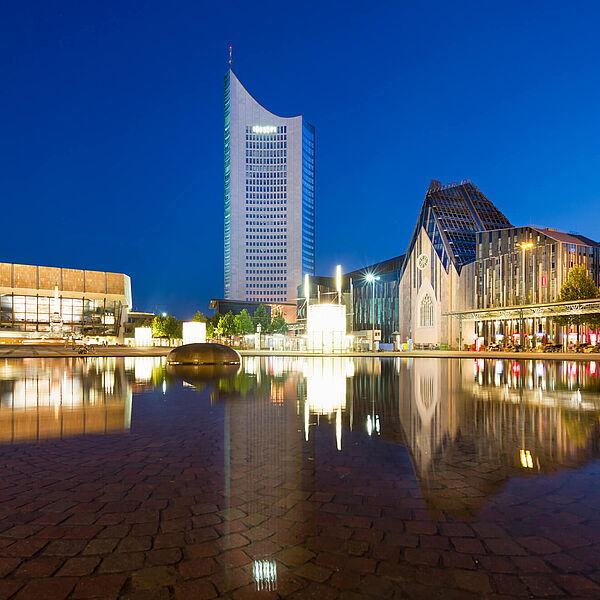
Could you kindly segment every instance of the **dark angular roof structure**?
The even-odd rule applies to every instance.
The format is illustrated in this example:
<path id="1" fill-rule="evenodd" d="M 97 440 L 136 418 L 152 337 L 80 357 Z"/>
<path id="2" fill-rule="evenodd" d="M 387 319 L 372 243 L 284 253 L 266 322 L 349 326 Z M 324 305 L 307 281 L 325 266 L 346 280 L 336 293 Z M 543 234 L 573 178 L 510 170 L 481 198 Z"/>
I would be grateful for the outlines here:
<path id="1" fill-rule="evenodd" d="M 477 187 L 469 180 L 443 185 L 438 181 L 432 180 L 428 190 L 412 237 L 407 252 L 407 256 L 411 253 L 421 227 L 424 227 L 445 269 L 452 263 L 459 272 L 463 266 L 475 260 L 476 236 L 478 232 L 512 227 L 511 223 Z"/>

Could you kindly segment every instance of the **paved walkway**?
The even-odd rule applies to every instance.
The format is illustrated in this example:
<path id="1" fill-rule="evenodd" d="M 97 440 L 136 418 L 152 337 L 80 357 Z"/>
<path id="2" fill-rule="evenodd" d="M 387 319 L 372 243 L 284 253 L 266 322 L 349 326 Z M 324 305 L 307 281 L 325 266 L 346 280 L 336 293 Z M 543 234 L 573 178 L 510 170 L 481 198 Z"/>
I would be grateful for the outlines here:
<path id="1" fill-rule="evenodd" d="M 48 358 L 77 357 L 81 356 L 77 350 L 73 350 L 71 346 L 55 345 L 43 345 L 0 345 L 0 358 Z M 108 347 L 94 346 L 87 356 L 114 357 L 159 356 L 165 356 L 173 349 L 169 347 L 156 347 L 140 348 L 109 346 Z"/>
<path id="2" fill-rule="evenodd" d="M 422 495 L 428 488 L 417 480 L 404 447 L 355 432 L 346 434 L 344 452 L 337 452 L 331 443 L 331 432 L 315 430 L 308 444 L 304 440 L 295 402 L 273 403 L 270 395 L 220 397 L 217 403 L 189 388 L 177 394 L 147 393 L 137 397 L 131 433 L 3 447 L 0 500 L 0 598 L 6 600 L 199 600 L 211 598 L 317 600 L 512 600 L 528 598 L 600 598 L 597 464 L 551 477 L 521 478 L 493 496 L 484 510 L 464 521 L 441 513 L 433 518 Z M 446 484 L 438 483 L 433 495 L 460 504 L 473 500 L 473 480 L 490 480 L 490 466 L 473 461 L 472 449 L 460 460 L 449 460 Z"/>
<path id="3" fill-rule="evenodd" d="M 447 351 L 435 350 L 407 352 L 375 352 L 321 353 L 310 353 L 303 351 L 283 351 L 253 350 L 238 350 L 242 356 L 340 357 L 354 357 L 359 358 L 374 357 L 381 358 L 390 357 L 413 358 L 477 358 L 547 360 L 600 360 L 600 353 L 584 353 L 500 352 L 475 352 Z M 0 358 L 47 358 L 76 357 L 80 356 L 77 350 L 73 350 L 70 346 L 52 345 L 0 345 Z M 94 347 L 89 356 L 117 357 L 154 356 L 166 356 L 173 349 L 170 347 L 155 347 L 141 348 L 114 346 L 101 347 Z"/>

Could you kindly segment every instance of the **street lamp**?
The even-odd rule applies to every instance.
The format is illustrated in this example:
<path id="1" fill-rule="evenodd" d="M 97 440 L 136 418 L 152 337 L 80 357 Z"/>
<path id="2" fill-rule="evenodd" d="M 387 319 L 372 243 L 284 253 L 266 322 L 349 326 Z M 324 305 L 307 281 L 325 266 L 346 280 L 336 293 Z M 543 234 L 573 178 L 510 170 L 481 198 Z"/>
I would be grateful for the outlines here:
<path id="1" fill-rule="evenodd" d="M 522 289 L 522 294 L 521 305 L 526 304 L 526 279 L 525 256 L 525 251 L 534 247 L 533 242 L 523 242 L 519 244 L 522 251 L 522 270 L 523 274 Z M 524 349 L 525 345 L 525 335 L 524 327 L 525 323 L 522 310 L 521 311 L 521 345 Z"/>
<path id="2" fill-rule="evenodd" d="M 372 273 L 368 273 L 366 276 L 366 281 L 372 284 L 372 350 L 376 349 L 374 345 L 375 337 L 375 282 L 379 280 L 381 276 L 376 276 Z"/>

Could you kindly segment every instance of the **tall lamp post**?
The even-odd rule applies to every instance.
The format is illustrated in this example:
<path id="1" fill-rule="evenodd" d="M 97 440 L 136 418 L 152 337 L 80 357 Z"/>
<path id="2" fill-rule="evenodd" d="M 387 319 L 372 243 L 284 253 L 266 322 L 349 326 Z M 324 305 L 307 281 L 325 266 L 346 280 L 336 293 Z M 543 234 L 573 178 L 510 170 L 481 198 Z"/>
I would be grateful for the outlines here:
<path id="1" fill-rule="evenodd" d="M 519 244 L 522 251 L 522 266 L 523 280 L 522 285 L 521 304 L 522 306 L 526 304 L 526 277 L 525 258 L 525 254 L 526 250 L 533 248 L 534 244 L 531 242 L 523 242 Z M 525 330 L 525 320 L 521 309 L 521 346 L 525 349 Z"/>
<path id="2" fill-rule="evenodd" d="M 374 344 L 375 338 L 374 340 L 375 332 L 375 282 L 379 280 L 381 276 L 376 276 L 369 272 L 366 276 L 366 281 L 372 284 L 372 350 L 374 351 L 375 347 Z"/>

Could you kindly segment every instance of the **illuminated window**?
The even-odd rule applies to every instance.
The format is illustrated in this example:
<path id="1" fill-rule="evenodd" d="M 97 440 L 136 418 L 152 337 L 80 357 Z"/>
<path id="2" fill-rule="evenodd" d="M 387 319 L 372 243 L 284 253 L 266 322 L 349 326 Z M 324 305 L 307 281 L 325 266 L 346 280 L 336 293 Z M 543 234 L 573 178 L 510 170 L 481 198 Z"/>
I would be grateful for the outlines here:
<path id="1" fill-rule="evenodd" d="M 426 294 L 423 298 L 420 305 L 420 327 L 431 327 L 434 325 L 433 314 L 433 303 L 431 298 L 429 294 Z"/>

